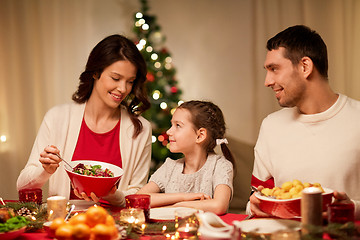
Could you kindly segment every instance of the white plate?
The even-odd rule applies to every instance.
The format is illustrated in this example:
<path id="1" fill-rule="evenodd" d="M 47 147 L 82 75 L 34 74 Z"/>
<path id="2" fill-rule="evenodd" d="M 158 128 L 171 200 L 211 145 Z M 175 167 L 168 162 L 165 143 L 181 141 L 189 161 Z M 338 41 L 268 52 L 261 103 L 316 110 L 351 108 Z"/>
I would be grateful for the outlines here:
<path id="1" fill-rule="evenodd" d="M 260 219 L 255 219 L 240 221 L 233 221 L 233 223 L 236 227 L 240 228 L 242 232 L 246 233 L 250 233 L 250 232 L 254 233 L 263 234 L 270 234 L 278 231 L 285 230 L 300 230 L 300 228 L 301 222 L 293 220 L 281 219 L 259 218 Z"/>
<path id="2" fill-rule="evenodd" d="M 150 218 L 151 220 L 160 221 L 170 221 L 175 220 L 175 210 L 180 209 L 191 209 L 193 208 L 179 207 L 163 207 L 161 208 L 151 208 L 150 211 Z M 198 210 L 199 212 L 203 212 L 202 210 Z"/>
<path id="3" fill-rule="evenodd" d="M 69 200 L 69 203 L 70 205 L 73 204 L 75 205 L 75 210 L 74 208 L 73 212 L 79 212 L 86 211 L 87 209 L 95 204 L 96 203 L 91 201 L 91 202 L 84 200 Z"/>

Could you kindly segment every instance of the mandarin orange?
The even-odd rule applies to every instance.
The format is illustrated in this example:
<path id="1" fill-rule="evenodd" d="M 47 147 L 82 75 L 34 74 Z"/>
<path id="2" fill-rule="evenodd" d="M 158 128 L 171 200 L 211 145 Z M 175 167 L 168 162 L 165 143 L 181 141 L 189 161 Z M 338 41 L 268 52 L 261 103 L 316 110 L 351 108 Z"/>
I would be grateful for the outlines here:
<path id="1" fill-rule="evenodd" d="M 113 236 L 114 232 L 114 229 L 111 227 L 101 223 L 102 224 L 98 224 L 94 227 L 91 230 L 95 240 L 111 240 Z"/>
<path id="2" fill-rule="evenodd" d="M 70 218 L 69 222 L 71 225 L 75 225 L 81 223 L 82 223 L 86 224 L 87 222 L 87 215 L 85 213 L 81 213 L 76 215 L 75 215 L 71 218 Z"/>
<path id="3" fill-rule="evenodd" d="M 63 224 L 56 229 L 55 234 L 56 239 L 61 240 L 72 240 L 73 226 L 69 224 Z"/>
<path id="4" fill-rule="evenodd" d="M 86 211 L 86 215 L 87 221 L 86 219 L 87 224 L 91 227 L 93 227 L 98 224 L 105 224 L 108 213 L 107 212 L 103 207 L 99 206 L 92 206 Z"/>
<path id="5" fill-rule="evenodd" d="M 74 224 L 72 234 L 73 240 L 86 240 L 90 239 L 91 235 L 91 229 L 87 224 L 83 223 L 79 223 L 75 225 Z"/>

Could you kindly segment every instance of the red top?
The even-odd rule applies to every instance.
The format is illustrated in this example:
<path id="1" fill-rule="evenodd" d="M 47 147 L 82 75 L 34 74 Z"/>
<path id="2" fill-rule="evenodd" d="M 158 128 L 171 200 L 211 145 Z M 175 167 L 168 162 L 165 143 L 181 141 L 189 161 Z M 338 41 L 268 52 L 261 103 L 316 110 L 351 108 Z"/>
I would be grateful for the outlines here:
<path id="1" fill-rule="evenodd" d="M 110 163 L 118 166 L 122 168 L 122 164 L 119 141 L 120 123 L 120 119 L 114 128 L 108 132 L 104 133 L 96 133 L 89 129 L 84 119 L 83 119 L 77 143 L 72 159 L 72 161 L 77 160 L 93 160 Z"/>
<path id="2" fill-rule="evenodd" d="M 77 143 L 72 159 L 72 161 L 77 160 L 92 160 L 110 163 L 118 166 L 122 168 L 122 162 L 120 148 L 119 131 L 120 133 L 120 119 L 114 128 L 108 132 L 104 133 L 96 133 L 91 130 L 86 124 L 85 120 L 83 119 Z M 71 188 L 70 199 L 78 199 Z"/>

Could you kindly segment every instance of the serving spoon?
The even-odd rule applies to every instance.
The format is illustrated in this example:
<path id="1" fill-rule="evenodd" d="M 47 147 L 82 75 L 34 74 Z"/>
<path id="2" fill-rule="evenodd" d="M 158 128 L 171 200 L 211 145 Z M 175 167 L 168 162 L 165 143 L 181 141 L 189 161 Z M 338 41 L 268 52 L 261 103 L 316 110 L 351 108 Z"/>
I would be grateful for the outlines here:
<path id="1" fill-rule="evenodd" d="M 54 154 L 58 157 L 65 163 L 71 168 L 69 169 L 73 169 L 73 167 L 65 160 L 57 153 Z"/>

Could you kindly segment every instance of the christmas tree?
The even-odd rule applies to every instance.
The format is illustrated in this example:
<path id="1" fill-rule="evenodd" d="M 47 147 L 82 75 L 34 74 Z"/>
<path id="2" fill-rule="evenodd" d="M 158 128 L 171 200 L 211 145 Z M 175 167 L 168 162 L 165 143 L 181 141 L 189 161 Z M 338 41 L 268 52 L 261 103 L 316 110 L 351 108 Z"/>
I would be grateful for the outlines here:
<path id="1" fill-rule="evenodd" d="M 147 64 L 147 87 L 150 98 L 151 108 L 142 115 L 152 123 L 153 136 L 152 137 L 152 167 L 151 172 L 155 170 L 165 161 L 166 157 L 170 157 L 177 160 L 181 155 L 171 153 L 167 147 L 168 143 L 168 137 L 166 132 L 171 126 L 171 122 L 172 115 L 178 105 L 182 102 L 180 99 L 181 91 L 177 85 L 175 75 L 176 71 L 172 63 L 172 59 L 170 53 L 164 46 L 165 38 L 161 31 L 161 29 L 156 20 L 156 16 L 148 14 L 149 9 L 147 0 L 140 0 L 141 6 L 141 11 L 135 13 L 134 18 L 135 23 L 133 30 L 136 35 L 135 43 L 143 56 Z"/>

